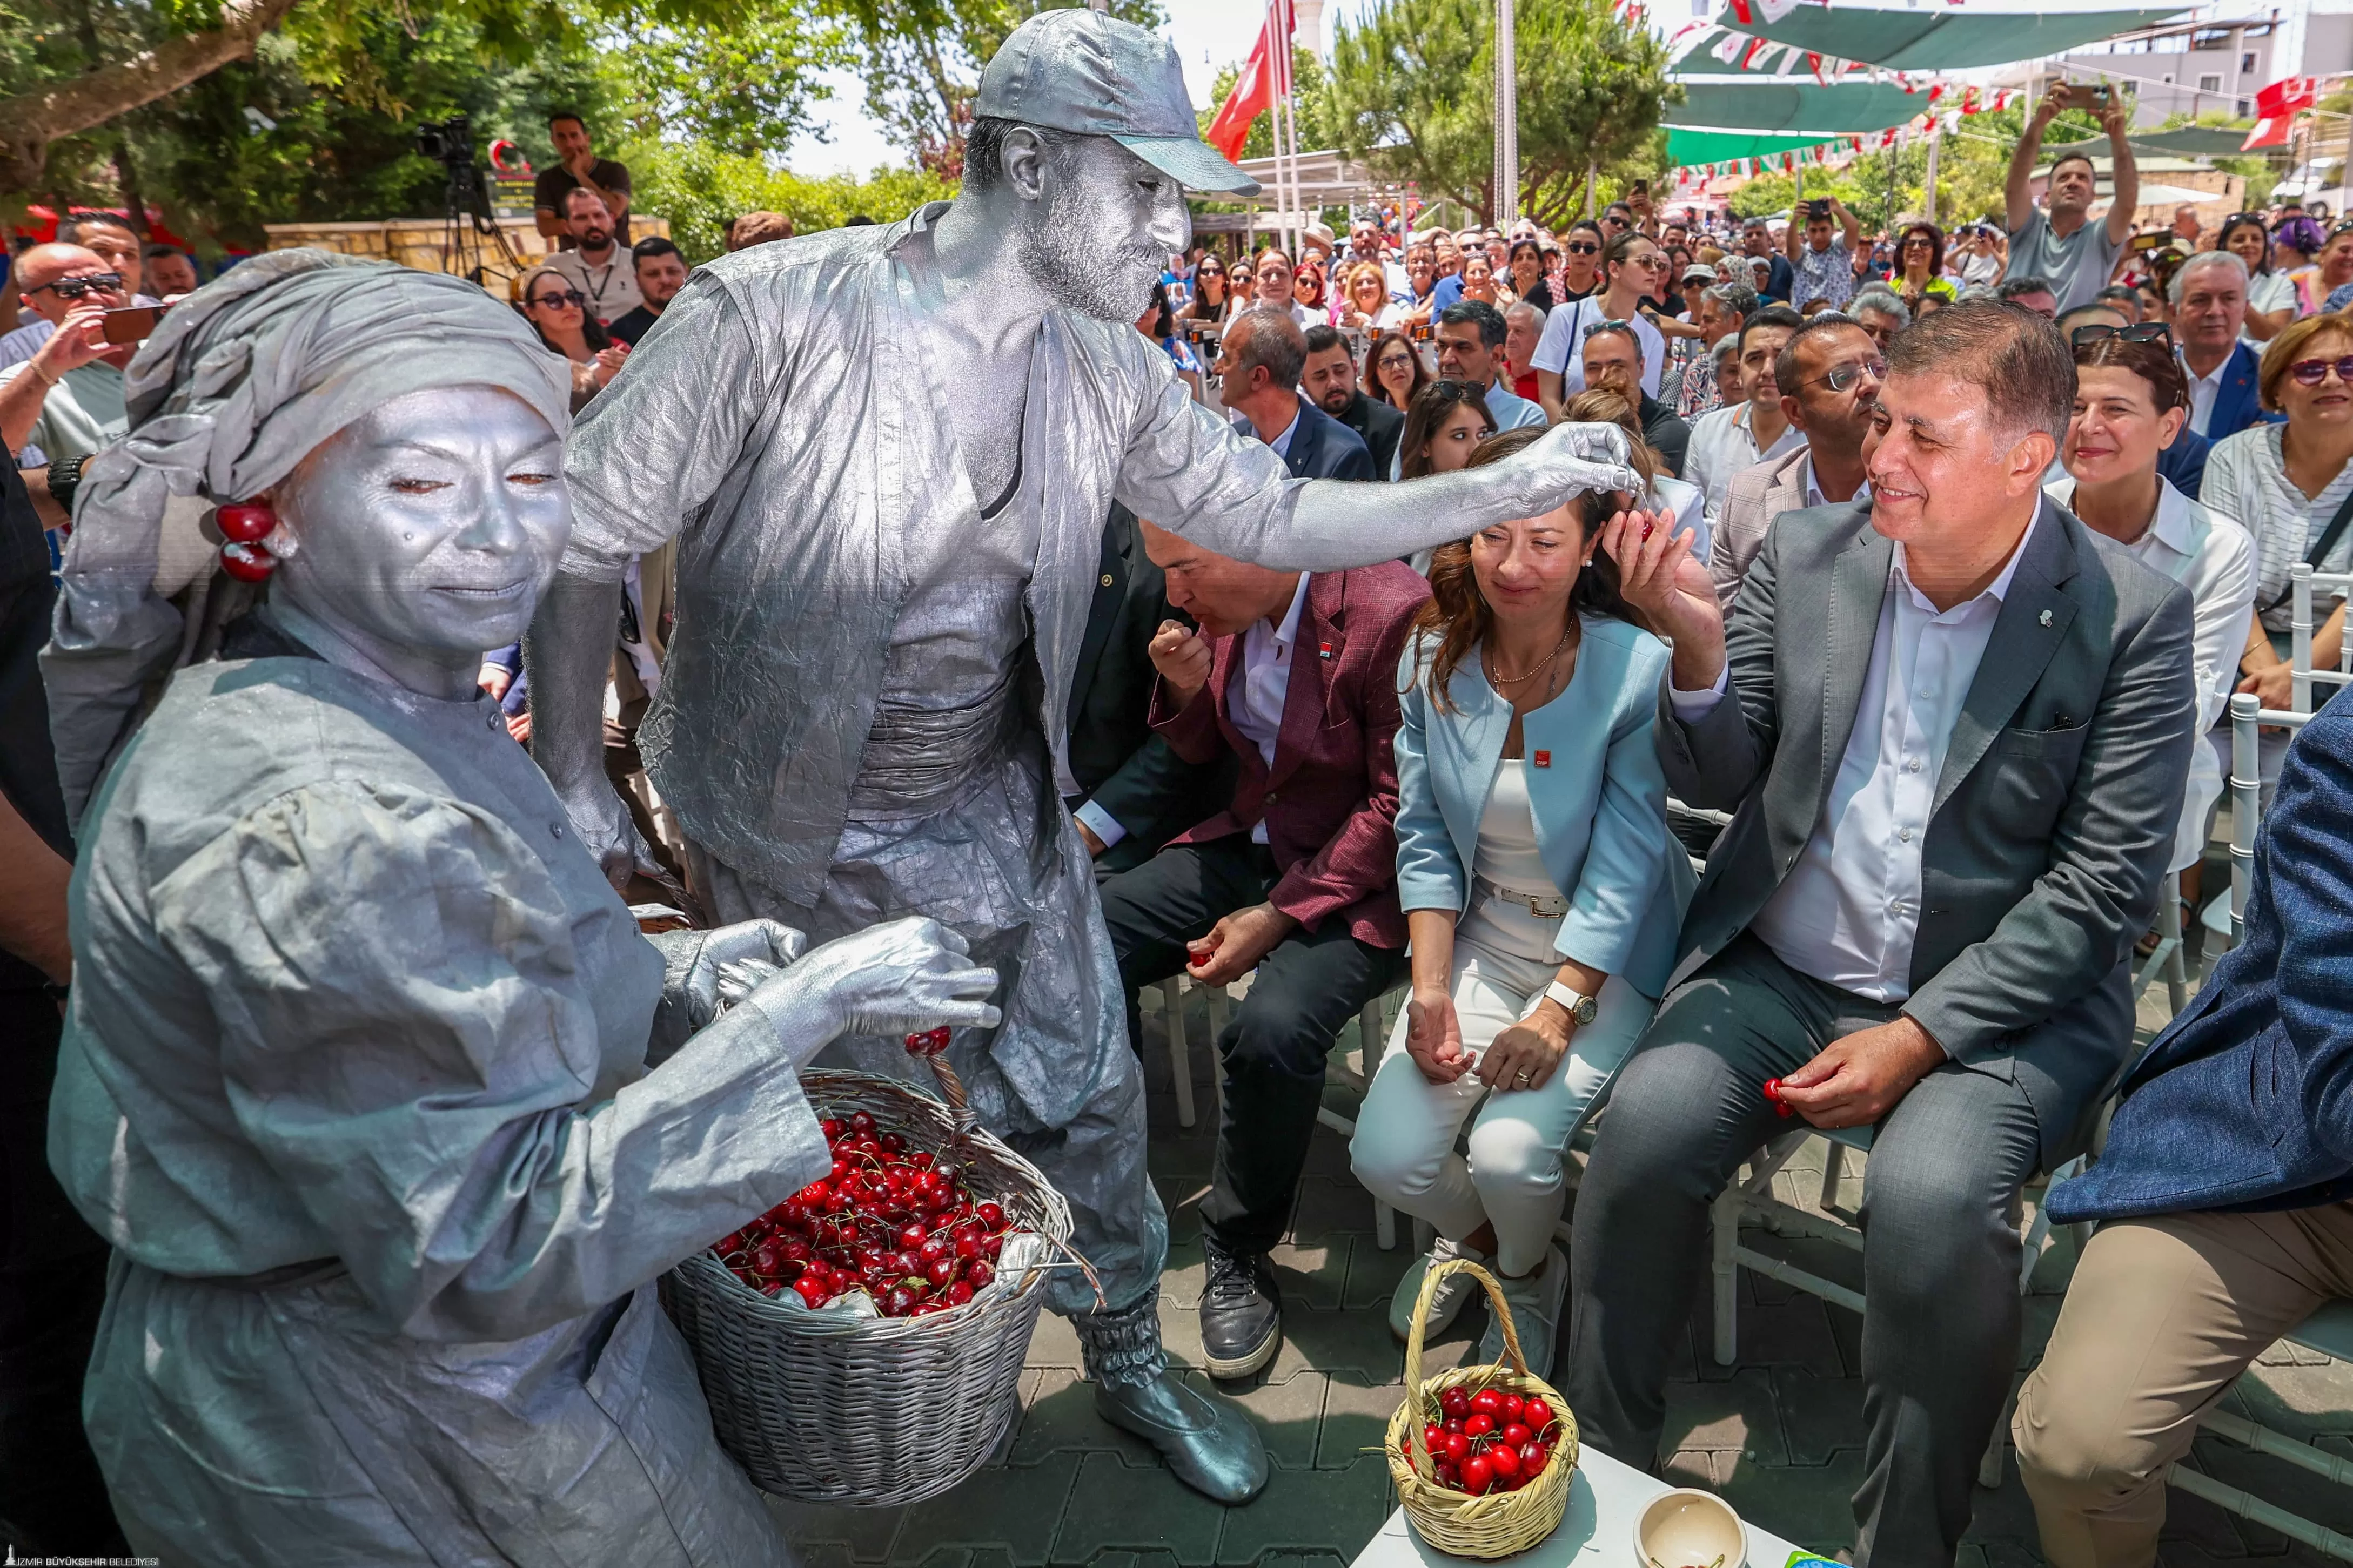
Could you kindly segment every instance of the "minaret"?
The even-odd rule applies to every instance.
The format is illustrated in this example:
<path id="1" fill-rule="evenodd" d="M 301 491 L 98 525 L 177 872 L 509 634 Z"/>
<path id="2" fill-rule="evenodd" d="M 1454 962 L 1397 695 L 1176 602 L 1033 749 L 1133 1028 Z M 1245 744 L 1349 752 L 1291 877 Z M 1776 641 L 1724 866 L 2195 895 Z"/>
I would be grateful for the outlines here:
<path id="1" fill-rule="evenodd" d="M 1324 0 L 1294 0 L 1294 41 L 1296 45 L 1306 48 L 1320 60 L 1326 58 L 1322 16 Z"/>

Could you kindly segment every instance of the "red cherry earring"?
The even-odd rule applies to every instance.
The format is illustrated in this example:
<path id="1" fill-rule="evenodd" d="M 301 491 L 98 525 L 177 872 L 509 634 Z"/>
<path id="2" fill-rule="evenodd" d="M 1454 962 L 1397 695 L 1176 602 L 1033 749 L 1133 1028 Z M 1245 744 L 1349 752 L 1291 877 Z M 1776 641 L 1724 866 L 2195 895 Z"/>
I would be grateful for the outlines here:
<path id="1" fill-rule="evenodd" d="M 261 543 L 275 529 L 278 521 L 269 501 L 263 500 L 219 506 L 216 512 L 216 523 L 227 541 L 220 551 L 221 566 L 231 576 L 248 583 L 264 582 L 274 571 L 278 560 Z"/>

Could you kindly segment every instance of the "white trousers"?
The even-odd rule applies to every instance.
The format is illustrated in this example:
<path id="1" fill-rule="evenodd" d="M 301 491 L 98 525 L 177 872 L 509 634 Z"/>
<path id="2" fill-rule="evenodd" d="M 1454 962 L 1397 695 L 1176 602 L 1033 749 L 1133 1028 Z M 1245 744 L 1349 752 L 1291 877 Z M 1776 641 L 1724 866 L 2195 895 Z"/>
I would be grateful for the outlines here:
<path id="1" fill-rule="evenodd" d="M 1560 1213 L 1565 1147 L 1641 1037 L 1657 1004 L 1613 975 L 1601 988 L 1595 1022 L 1573 1034 L 1569 1052 L 1543 1087 L 1525 1091 L 1491 1090 L 1470 1071 L 1451 1084 L 1430 1083 L 1405 1049 L 1409 1015 L 1401 1012 L 1381 1068 L 1367 1090 L 1349 1151 L 1355 1174 L 1376 1198 L 1430 1223 L 1449 1240 L 1461 1241 L 1492 1220 L 1497 1238 L 1497 1264 L 1505 1275 L 1523 1275 L 1540 1266 Z M 1495 931 L 1507 905 L 1475 910 L 1457 928 L 1450 982 L 1463 1047 L 1477 1058 L 1501 1031 L 1518 1021 L 1557 973 L 1558 959 L 1520 956 L 1472 933 Z M 1476 1111 L 1466 1159 L 1454 1149 L 1461 1126 Z"/>

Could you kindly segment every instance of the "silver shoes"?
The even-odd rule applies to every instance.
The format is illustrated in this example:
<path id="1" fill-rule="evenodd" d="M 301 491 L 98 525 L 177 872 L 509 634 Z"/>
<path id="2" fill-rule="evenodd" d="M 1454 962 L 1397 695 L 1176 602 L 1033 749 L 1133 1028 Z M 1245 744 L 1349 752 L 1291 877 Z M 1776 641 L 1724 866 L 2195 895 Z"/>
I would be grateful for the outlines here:
<path id="1" fill-rule="evenodd" d="M 1414 1308 L 1427 1273 L 1445 1262 L 1461 1258 L 1493 1271 L 1493 1260 L 1490 1256 L 1460 1246 L 1441 1237 L 1436 1239 L 1429 1254 L 1409 1268 L 1394 1292 L 1389 1310 L 1389 1326 L 1395 1338 L 1403 1343 L 1409 1336 Z M 1472 1298 L 1481 1293 L 1477 1281 L 1466 1274 L 1454 1274 L 1440 1285 L 1433 1298 L 1425 1335 L 1432 1338 L 1443 1332 Z"/>
<path id="2" fill-rule="evenodd" d="M 1236 1507 L 1254 1498 L 1268 1484 L 1269 1464 L 1262 1439 L 1247 1415 L 1232 1402 L 1187 1387 L 1170 1369 L 1160 1340 L 1156 1289 L 1117 1313 L 1096 1313 L 1072 1319 L 1081 1342 L 1086 1374 L 1094 1384 L 1094 1407 L 1104 1420 L 1153 1444 L 1179 1480 L 1220 1504 Z"/>
<path id="3" fill-rule="evenodd" d="M 1268 1484 L 1269 1463 L 1261 1437 L 1246 1414 L 1232 1402 L 1189 1388 L 1166 1371 L 1148 1384 L 1096 1382 L 1094 1407 L 1106 1421 L 1153 1444 L 1180 1481 L 1220 1504 L 1234 1507 L 1252 1500 Z"/>

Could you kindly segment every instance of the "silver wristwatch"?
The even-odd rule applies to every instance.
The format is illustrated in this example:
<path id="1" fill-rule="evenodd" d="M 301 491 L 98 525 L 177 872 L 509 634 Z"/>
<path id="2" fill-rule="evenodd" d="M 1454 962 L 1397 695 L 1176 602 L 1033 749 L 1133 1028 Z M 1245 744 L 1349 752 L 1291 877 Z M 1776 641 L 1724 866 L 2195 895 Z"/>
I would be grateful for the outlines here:
<path id="1" fill-rule="evenodd" d="M 1594 997 L 1586 995 L 1556 979 L 1546 990 L 1544 996 L 1559 1004 L 1568 1012 L 1575 1026 L 1580 1028 L 1590 1026 L 1598 1013 L 1598 1000 Z"/>

